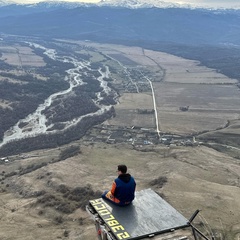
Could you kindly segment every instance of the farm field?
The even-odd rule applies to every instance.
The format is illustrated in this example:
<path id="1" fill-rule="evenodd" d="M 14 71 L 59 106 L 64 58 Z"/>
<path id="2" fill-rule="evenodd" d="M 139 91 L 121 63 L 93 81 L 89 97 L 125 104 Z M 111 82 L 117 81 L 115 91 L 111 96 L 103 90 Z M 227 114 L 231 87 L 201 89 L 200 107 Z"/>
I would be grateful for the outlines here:
<path id="1" fill-rule="evenodd" d="M 239 105 L 240 99 L 240 93 L 237 85 L 237 80 L 228 78 L 228 77 L 204 66 L 200 66 L 199 62 L 185 59 L 165 53 L 156 52 L 135 47 L 131 47 L 107 45 L 101 45 L 93 44 L 93 46 L 107 54 L 118 54 L 118 62 L 121 59 L 119 55 L 123 56 L 121 64 L 127 68 L 137 68 L 138 65 L 151 69 L 152 76 L 150 77 L 153 81 L 153 86 L 160 129 L 163 132 L 169 132 L 177 134 L 193 134 L 207 130 L 214 130 L 225 126 L 228 120 L 234 120 L 239 119 L 239 115 L 240 109 Z M 109 124 L 131 126 L 135 125 L 148 128 L 155 125 L 154 119 L 155 115 L 145 115 L 137 113 L 137 109 L 153 109 L 152 93 L 148 92 L 132 93 L 122 93 L 119 99 L 120 104 L 115 106 L 116 112 L 116 117 L 106 122 Z M 178 109 L 184 106 L 189 106 L 189 109 L 186 113 Z M 137 64 L 134 66 L 131 61 L 130 63 L 124 58 L 129 58 Z M 162 73 L 161 81 L 155 81 L 159 76 Z"/>
<path id="2" fill-rule="evenodd" d="M 13 76 L 25 76 L 25 75 L 29 73 L 23 68 L 28 67 L 34 68 L 35 67 L 42 67 L 46 65 L 42 57 L 39 56 L 34 53 L 31 48 L 18 45 L 14 45 L 16 46 L 0 46 L 0 51 L 1 55 L 0 60 L 1 60 L 10 65 L 14 66 L 14 69 L 8 70 L 8 73 L 12 75 L 12 76 L 13 77 L 5 77 L 1 76 L 1 73 L 4 73 L 3 69 L 0 69 L 0 81 L 7 81 L 14 84 L 18 83 L 25 84 L 24 81 L 20 81 L 19 79 L 15 79 Z M 2 101 L 1 96 L 0 97 L 0 105 L 4 108 L 11 108 L 11 102 L 6 101 Z M 42 76 L 33 72 L 32 73 L 37 79 L 42 80 L 46 80 L 46 77 Z"/>
<path id="3" fill-rule="evenodd" d="M 133 146 L 127 143 L 117 144 L 109 144 L 102 142 L 86 142 L 80 139 L 69 144 L 52 149 L 44 149 L 16 155 L 8 156 L 8 163 L 1 162 L 0 177 L 1 181 L 0 192 L 0 239 L 7 240 L 30 240 L 34 239 L 45 240 L 67 239 L 76 240 L 86 239 L 93 240 L 97 239 L 94 223 L 82 207 L 74 208 L 78 203 L 85 204 L 93 194 L 100 196 L 102 191 L 109 189 L 116 174 L 116 166 L 121 163 L 125 163 L 137 181 L 137 191 L 148 188 L 152 188 L 181 213 L 189 219 L 197 208 L 201 210 L 196 223 L 209 237 L 214 234 L 218 240 L 239 240 L 240 236 L 240 178 L 239 145 L 233 149 L 227 145 L 225 151 L 218 151 L 209 146 L 200 145 L 195 147 L 154 145 L 142 146 Z M 111 84 L 118 89 L 119 98 L 115 106 L 116 116 L 104 122 L 103 125 L 110 125 L 130 127 L 135 126 L 152 129 L 156 128 L 155 115 L 151 113 L 143 114 L 140 110 L 152 110 L 154 106 L 149 80 L 152 81 L 155 96 L 157 113 L 161 132 L 186 135 L 207 131 L 206 137 L 220 137 L 239 136 L 240 93 L 237 86 L 237 80 L 229 78 L 211 69 L 199 65 L 197 61 L 188 60 L 164 53 L 152 51 L 136 47 L 129 47 L 118 45 L 83 42 L 76 43 L 93 47 L 92 51 L 83 50 L 78 53 L 91 53 L 91 62 L 103 62 L 111 69 L 115 70 L 111 75 Z M 66 158 L 60 158 L 65 150 L 69 150 L 72 146 L 79 147 L 79 152 Z M 80 199 L 76 200 L 72 190 L 81 190 Z M 181 106 L 189 106 L 188 111 L 180 111 Z M 234 154 L 229 154 L 229 150 L 235 150 Z M 3 106 L 8 106 L 8 102 L 3 102 Z M 165 179 L 162 185 L 161 178 Z M 13 63 L 17 63 L 16 57 Z M 88 196 L 89 191 L 92 195 Z"/>
<path id="4" fill-rule="evenodd" d="M 22 67 L 27 66 L 38 67 L 45 66 L 43 59 L 34 53 L 33 52 L 31 48 L 27 47 L 20 46 L 16 45 L 15 47 L 11 46 L 12 47 L 2 46 L 0 48 L 1 53 L 2 51 L 2 55 L 1 60 L 3 60 L 12 65 L 14 65 L 21 68 Z"/>

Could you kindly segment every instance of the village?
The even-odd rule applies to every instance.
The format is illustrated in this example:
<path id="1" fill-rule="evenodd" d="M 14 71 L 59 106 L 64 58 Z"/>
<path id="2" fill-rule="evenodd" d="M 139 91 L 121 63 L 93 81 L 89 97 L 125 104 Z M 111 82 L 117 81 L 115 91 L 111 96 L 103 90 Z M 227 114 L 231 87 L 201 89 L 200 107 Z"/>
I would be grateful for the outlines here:
<path id="1" fill-rule="evenodd" d="M 171 134 L 163 133 L 159 136 L 155 129 L 151 129 L 134 126 L 128 127 L 108 125 L 99 125 L 95 126 L 89 131 L 88 131 L 83 138 L 83 141 L 92 142 L 105 142 L 109 144 L 123 143 L 127 143 L 132 145 L 136 147 L 142 147 L 145 145 L 154 145 L 161 144 L 169 146 L 197 146 L 202 143 L 197 141 L 196 142 L 195 137 L 191 136 L 183 136 Z"/>

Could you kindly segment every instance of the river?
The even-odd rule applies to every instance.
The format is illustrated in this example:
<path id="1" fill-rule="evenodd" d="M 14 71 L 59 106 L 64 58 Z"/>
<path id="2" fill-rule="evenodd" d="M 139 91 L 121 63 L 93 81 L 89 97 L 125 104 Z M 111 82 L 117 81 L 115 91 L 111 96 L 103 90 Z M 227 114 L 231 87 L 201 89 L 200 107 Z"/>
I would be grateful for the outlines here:
<path id="1" fill-rule="evenodd" d="M 30 47 L 39 48 L 43 50 L 45 55 L 55 61 L 60 61 L 66 63 L 72 63 L 74 66 L 74 68 L 68 69 L 66 72 L 65 82 L 66 80 L 69 84 L 69 88 L 63 91 L 57 92 L 51 95 L 46 99 L 45 99 L 44 103 L 40 104 L 36 110 L 25 118 L 18 121 L 17 123 L 4 133 L 4 137 L 2 142 L 0 143 L 0 147 L 9 142 L 12 141 L 35 136 L 42 134 L 49 133 L 55 133 L 60 130 L 51 130 L 53 125 L 47 125 L 47 117 L 43 113 L 45 109 L 51 106 L 56 99 L 60 96 L 66 95 L 70 93 L 76 87 L 80 85 L 87 84 L 86 82 L 83 82 L 81 77 L 86 73 L 85 69 L 91 72 L 91 63 L 88 61 L 75 59 L 75 58 L 67 56 L 58 56 L 57 50 L 53 49 L 48 49 L 41 45 L 34 43 L 27 42 Z M 80 116 L 63 123 L 65 126 L 64 130 L 80 122 L 84 118 L 88 116 L 94 116 L 103 114 L 105 112 L 110 110 L 111 106 L 101 104 L 103 92 L 105 96 L 113 93 L 117 97 L 116 93 L 112 91 L 112 89 L 108 87 L 107 82 L 103 80 L 111 75 L 107 65 L 104 70 L 99 67 L 98 71 L 101 75 L 97 78 L 102 88 L 101 92 L 96 93 L 97 98 L 93 102 L 100 108 L 95 112 L 89 113 L 85 115 Z M 19 127 L 23 125 L 25 127 Z"/>

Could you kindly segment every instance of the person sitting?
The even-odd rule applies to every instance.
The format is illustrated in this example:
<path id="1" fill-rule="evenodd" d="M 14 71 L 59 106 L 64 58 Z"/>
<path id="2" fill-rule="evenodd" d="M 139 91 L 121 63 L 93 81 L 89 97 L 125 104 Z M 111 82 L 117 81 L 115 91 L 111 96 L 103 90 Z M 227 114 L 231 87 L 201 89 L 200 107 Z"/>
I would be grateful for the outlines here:
<path id="1" fill-rule="evenodd" d="M 128 173 L 127 172 L 127 166 L 125 165 L 118 165 L 118 169 L 117 170 L 118 174 L 118 178 L 115 179 L 112 185 L 112 187 L 110 191 L 106 191 L 102 194 L 102 198 L 107 200 L 119 206 L 124 206 L 128 205 L 134 200 L 135 196 L 136 183 L 133 177 Z"/>

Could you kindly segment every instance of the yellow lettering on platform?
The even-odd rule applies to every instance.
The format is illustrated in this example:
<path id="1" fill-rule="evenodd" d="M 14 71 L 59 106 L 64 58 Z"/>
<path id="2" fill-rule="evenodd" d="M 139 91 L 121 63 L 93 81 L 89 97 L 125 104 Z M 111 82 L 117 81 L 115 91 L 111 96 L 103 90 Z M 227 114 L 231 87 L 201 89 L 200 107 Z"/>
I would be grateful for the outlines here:
<path id="1" fill-rule="evenodd" d="M 107 206 L 100 200 L 102 199 L 96 199 L 90 201 L 91 204 L 94 208 L 99 214 L 101 216 L 103 220 L 116 235 L 115 236 L 119 239 L 117 240 L 126 239 L 130 237 L 130 236 L 125 230 L 123 226 L 121 225 L 120 224 L 111 213 L 111 211 L 107 209 Z"/>
<path id="2" fill-rule="evenodd" d="M 115 219 L 113 215 L 110 215 L 110 217 L 103 220 L 107 221 L 114 220 Z"/>
<path id="3" fill-rule="evenodd" d="M 99 205 L 101 206 L 95 206 L 95 208 L 97 211 L 100 210 L 106 209 L 105 205 L 103 204 Z"/>
<path id="4" fill-rule="evenodd" d="M 120 230 L 125 230 L 123 226 L 121 225 L 117 225 L 119 226 L 115 226 L 111 228 L 113 231 L 114 232 L 116 232 Z"/>
<path id="5" fill-rule="evenodd" d="M 125 239 L 131 236 L 126 232 L 121 233 L 117 234 L 117 237 L 120 239 Z"/>
<path id="6" fill-rule="evenodd" d="M 101 199 L 97 199 L 96 200 L 92 200 L 89 202 L 93 205 L 96 205 L 102 203 Z"/>
<path id="7" fill-rule="evenodd" d="M 111 220 L 113 221 L 107 221 L 107 224 L 111 227 L 119 224 L 120 223 L 116 220 Z"/>
<path id="8" fill-rule="evenodd" d="M 104 210 L 100 210 L 99 213 L 101 216 L 108 215 L 111 213 L 106 209 L 102 209 Z M 112 215 L 111 214 L 111 216 L 112 216 Z M 106 218 L 106 220 L 107 220 L 107 219 Z"/>

